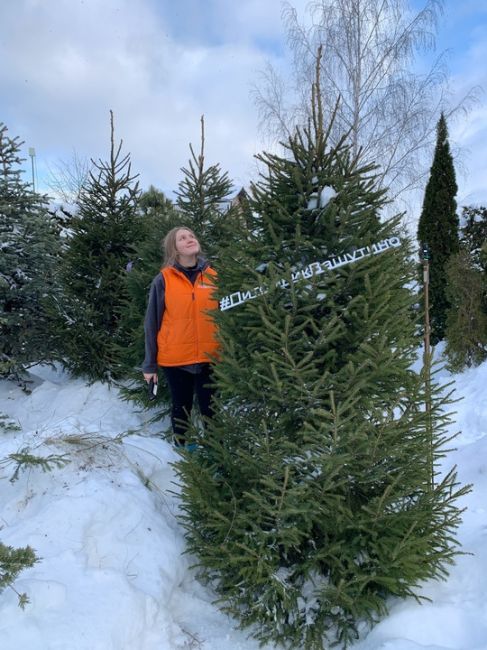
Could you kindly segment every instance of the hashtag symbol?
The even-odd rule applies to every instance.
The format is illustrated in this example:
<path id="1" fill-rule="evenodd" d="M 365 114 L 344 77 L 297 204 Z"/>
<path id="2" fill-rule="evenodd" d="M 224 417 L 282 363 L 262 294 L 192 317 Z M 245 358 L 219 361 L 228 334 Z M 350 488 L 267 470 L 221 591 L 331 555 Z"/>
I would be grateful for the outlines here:
<path id="1" fill-rule="evenodd" d="M 220 311 L 224 311 L 231 308 L 232 307 L 231 300 L 230 296 L 226 296 L 220 300 Z"/>

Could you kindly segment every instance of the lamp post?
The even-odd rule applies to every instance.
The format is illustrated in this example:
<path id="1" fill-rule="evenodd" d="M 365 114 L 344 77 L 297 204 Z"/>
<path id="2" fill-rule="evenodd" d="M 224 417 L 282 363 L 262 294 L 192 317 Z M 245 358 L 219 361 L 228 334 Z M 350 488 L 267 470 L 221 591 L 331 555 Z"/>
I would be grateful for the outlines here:
<path id="1" fill-rule="evenodd" d="M 31 158 L 32 178 L 32 183 L 34 193 L 35 191 L 35 148 L 31 147 L 28 151 L 29 155 Z"/>

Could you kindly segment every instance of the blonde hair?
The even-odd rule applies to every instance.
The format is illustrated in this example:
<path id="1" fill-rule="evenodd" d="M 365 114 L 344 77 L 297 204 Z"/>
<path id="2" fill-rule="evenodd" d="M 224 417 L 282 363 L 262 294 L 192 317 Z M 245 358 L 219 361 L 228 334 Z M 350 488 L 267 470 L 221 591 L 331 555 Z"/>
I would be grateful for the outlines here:
<path id="1" fill-rule="evenodd" d="M 192 229 L 186 226 L 178 226 L 171 229 L 166 235 L 163 240 L 162 244 L 164 256 L 163 267 L 171 266 L 177 261 L 178 255 L 176 244 L 176 238 L 178 231 L 182 230 L 186 230 L 193 234 L 196 238 L 196 236 Z M 197 256 L 198 258 L 201 254 L 201 247 Z"/>

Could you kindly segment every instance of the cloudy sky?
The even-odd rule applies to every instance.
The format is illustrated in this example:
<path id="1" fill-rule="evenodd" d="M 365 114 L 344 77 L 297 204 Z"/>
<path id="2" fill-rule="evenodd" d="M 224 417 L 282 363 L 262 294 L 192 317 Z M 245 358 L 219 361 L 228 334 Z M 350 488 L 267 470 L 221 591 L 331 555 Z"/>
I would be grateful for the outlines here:
<path id="1" fill-rule="evenodd" d="M 8 126 L 10 136 L 19 135 L 27 159 L 28 147 L 35 147 L 39 186 L 46 183 L 47 166 L 71 158 L 75 150 L 80 157 L 106 158 L 109 150 L 109 109 L 114 110 L 116 135 L 124 140 L 124 150 L 131 153 L 133 170 L 139 173 L 143 189 L 152 183 L 171 196 L 181 178 L 180 168 L 188 161 L 190 141 L 199 146 L 200 115 L 205 114 L 207 163 L 219 162 L 228 171 L 238 190 L 256 172 L 253 157 L 264 146 L 257 129 L 258 116 L 249 91 L 267 61 L 285 69 L 289 57 L 281 22 L 281 0 L 87 0 L 0 0 L 0 120 Z M 445 13 L 439 28 L 438 49 L 448 49 L 453 92 L 458 99 L 473 85 L 487 86 L 487 0 L 445 0 Z M 487 203 L 487 94 L 468 116 L 451 126 L 452 144 L 461 146 L 463 171 L 459 171 L 459 203 Z M 307 0 L 295 0 L 291 2 L 303 16 Z M 421 6 L 420 0 L 413 0 L 414 6 Z"/>

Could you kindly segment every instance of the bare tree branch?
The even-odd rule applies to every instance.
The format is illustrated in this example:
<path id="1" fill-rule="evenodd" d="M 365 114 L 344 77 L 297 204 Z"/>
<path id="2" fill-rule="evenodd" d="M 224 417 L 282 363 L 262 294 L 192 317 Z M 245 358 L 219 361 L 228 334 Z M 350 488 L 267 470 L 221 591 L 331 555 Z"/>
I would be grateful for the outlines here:
<path id="1" fill-rule="evenodd" d="M 71 158 L 67 160 L 59 159 L 57 162 L 47 165 L 48 173 L 46 181 L 46 185 L 53 193 L 54 197 L 67 204 L 77 204 L 82 187 L 87 180 L 92 169 L 92 164 L 89 159 L 80 157 L 77 152 L 73 149 Z"/>
<path id="2" fill-rule="evenodd" d="M 320 81 L 325 122 L 330 122 L 338 97 L 340 101 L 331 136 L 334 143 L 346 132 L 355 156 L 361 150 L 363 163 L 378 163 L 379 183 L 389 188 L 394 201 L 404 193 L 421 186 L 427 172 L 436 135 L 436 124 L 441 110 L 449 120 L 462 112 L 468 112 L 479 98 L 479 88 L 472 88 L 457 105 L 452 105 L 449 89 L 445 52 L 437 58 L 426 73 L 417 72 L 414 61 L 421 52 L 434 49 L 438 22 L 443 10 L 443 0 L 427 0 L 423 10 L 412 14 L 405 0 L 314 0 L 307 7 L 308 22 L 299 20 L 296 9 L 289 3 L 284 4 L 282 16 L 292 57 L 292 79 L 286 81 L 269 63 L 253 91 L 254 100 L 259 110 L 261 130 L 278 141 L 284 139 L 299 125 L 307 123 L 311 116 L 307 113 L 310 103 L 307 89 L 312 86 L 319 47 L 321 52 Z"/>

